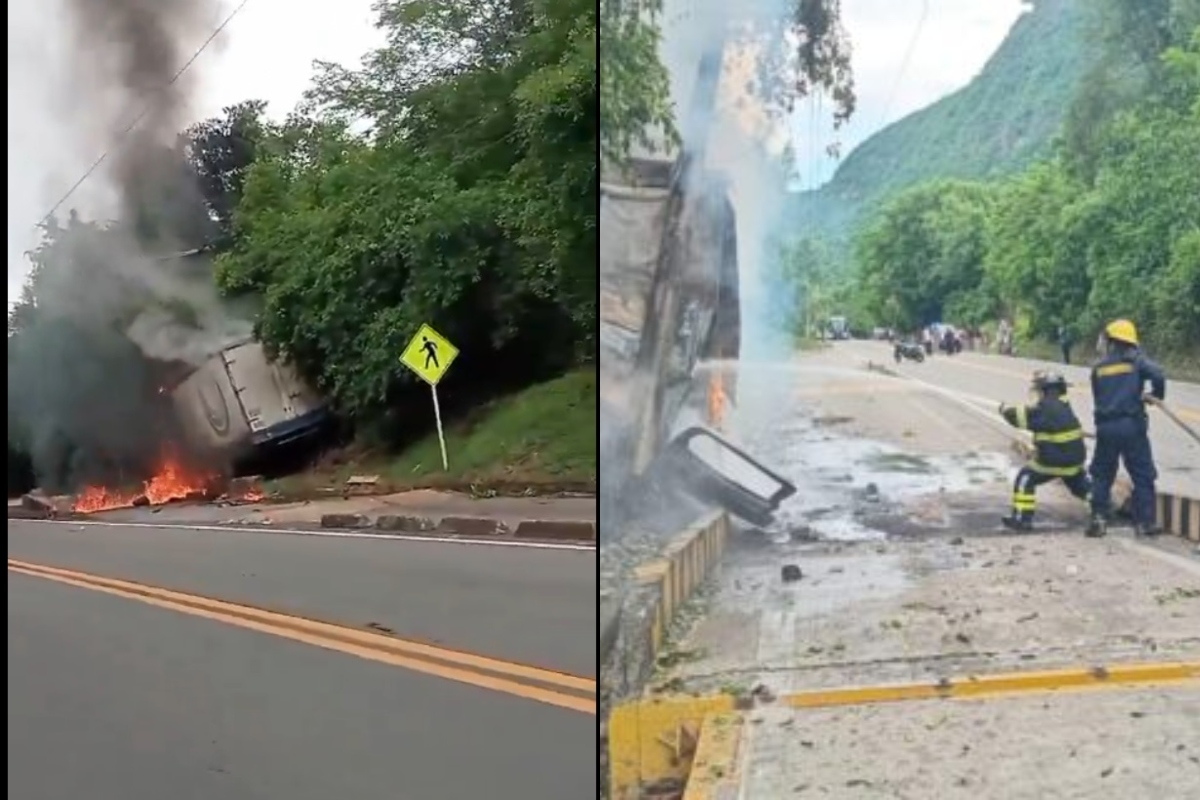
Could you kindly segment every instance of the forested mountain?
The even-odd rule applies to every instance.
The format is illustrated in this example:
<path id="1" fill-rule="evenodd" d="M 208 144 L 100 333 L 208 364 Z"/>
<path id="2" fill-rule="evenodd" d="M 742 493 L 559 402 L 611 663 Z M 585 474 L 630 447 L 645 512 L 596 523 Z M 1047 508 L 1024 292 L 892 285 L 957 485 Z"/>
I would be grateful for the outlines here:
<path id="1" fill-rule="evenodd" d="M 1017 20 L 1006 39 L 974 80 L 962 89 L 894 123 L 865 140 L 848 155 L 828 184 L 814 191 L 795 194 L 791 218 L 802 228 L 802 235 L 814 234 L 828 240 L 844 240 L 868 210 L 899 190 L 935 178 L 980 179 L 1014 173 L 1049 152 L 1062 125 L 1066 111 L 1088 68 L 1084 4 L 1077 0 L 1041 0 Z"/>
<path id="2" fill-rule="evenodd" d="M 984 326 L 1004 316 L 1015 320 L 1019 338 L 1046 340 L 1064 327 L 1080 340 L 1091 341 L 1107 321 L 1119 317 L 1134 319 L 1142 328 L 1143 342 L 1156 352 L 1189 364 L 1200 354 L 1200 0 L 1092 0 L 1095 61 L 1068 104 L 1061 135 L 1047 156 L 1011 175 L 971 180 L 941 178 L 921 182 L 889 197 L 859 225 L 853 239 L 853 264 L 845 296 L 855 300 L 860 316 L 905 330 L 940 320 Z M 826 259 L 825 275 L 836 270 Z"/>
<path id="3" fill-rule="evenodd" d="M 961 92 L 879 134 L 852 154 L 831 185 L 806 199 L 822 215 L 810 229 L 797 209 L 791 238 L 776 265 L 776 296 L 791 298 L 792 313 L 784 322 L 800 333 L 833 309 L 850 315 L 859 327 L 885 325 L 906 331 L 938 320 L 987 327 L 1003 316 L 1015 320 L 1018 336 L 1033 347 L 1065 328 L 1080 340 L 1092 340 L 1106 321 L 1120 316 L 1138 320 L 1149 348 L 1182 364 L 1200 360 L 1200 77 L 1200 0 L 1045 0 L 1015 26 L 1012 34 L 978 79 Z M 1050 62 L 1062 65 L 1059 81 L 1043 78 Z"/>

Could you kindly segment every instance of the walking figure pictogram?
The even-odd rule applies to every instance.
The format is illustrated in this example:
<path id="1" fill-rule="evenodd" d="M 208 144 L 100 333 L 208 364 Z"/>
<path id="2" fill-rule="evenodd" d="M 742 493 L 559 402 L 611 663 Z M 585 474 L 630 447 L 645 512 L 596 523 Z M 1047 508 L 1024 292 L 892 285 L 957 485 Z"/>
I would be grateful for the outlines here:
<path id="1" fill-rule="evenodd" d="M 451 342 L 428 325 L 422 325 L 408 342 L 400 358 L 401 363 L 430 385 L 435 387 L 456 359 L 459 351 Z"/>
<path id="2" fill-rule="evenodd" d="M 422 349 L 425 353 L 425 368 L 429 369 L 432 361 L 432 367 L 440 367 L 437 355 L 437 344 L 428 338 L 423 336 L 422 339 Z"/>

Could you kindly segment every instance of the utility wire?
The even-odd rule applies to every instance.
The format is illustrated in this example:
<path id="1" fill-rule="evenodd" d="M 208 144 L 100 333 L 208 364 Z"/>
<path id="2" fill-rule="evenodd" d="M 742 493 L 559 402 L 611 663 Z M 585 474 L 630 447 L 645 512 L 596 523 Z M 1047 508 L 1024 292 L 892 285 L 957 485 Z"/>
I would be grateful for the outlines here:
<path id="1" fill-rule="evenodd" d="M 922 7 L 920 17 L 908 44 L 891 91 L 880 118 L 878 129 L 882 129 L 887 123 L 891 107 L 898 93 L 899 88 L 907 70 L 926 21 L 929 9 L 929 0 L 922 0 Z"/>
<path id="2" fill-rule="evenodd" d="M 128 136 L 146 116 L 158 98 L 152 98 L 143 108 L 141 112 L 118 134 L 117 141 L 97 159 L 35 225 L 35 229 L 45 225 L 58 211 L 107 159 L 112 152 L 123 143 Z M 173 76 L 168 83 L 159 89 L 160 93 L 175 84 L 215 39 L 244 8 L 250 0 L 243 0 L 229 14 Z"/>

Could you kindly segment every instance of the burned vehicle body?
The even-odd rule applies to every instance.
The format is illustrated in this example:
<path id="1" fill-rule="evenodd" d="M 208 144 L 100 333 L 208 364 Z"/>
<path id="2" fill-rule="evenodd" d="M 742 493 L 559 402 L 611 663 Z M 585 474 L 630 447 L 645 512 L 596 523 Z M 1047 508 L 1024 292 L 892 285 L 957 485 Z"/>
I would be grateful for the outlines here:
<path id="1" fill-rule="evenodd" d="M 604 421 L 619 426 L 619 436 L 632 450 L 634 470 L 641 472 L 659 449 L 691 388 L 693 370 L 700 359 L 738 359 L 740 327 L 734 213 L 720 180 L 710 173 L 689 178 L 674 171 L 670 162 L 634 161 L 629 185 L 602 184 L 601 193 L 600 343 L 601 397 Z"/>
<path id="2" fill-rule="evenodd" d="M 600 495 L 602 536 L 618 535 L 628 520 L 653 513 L 676 488 L 715 503 L 752 522 L 766 524 L 775 506 L 796 489 L 740 450 L 701 426 L 682 426 L 682 412 L 699 382 L 694 379 L 697 365 L 709 360 L 720 375 L 721 392 L 730 401 L 736 397 L 736 370 L 723 367 L 739 359 L 741 328 L 735 216 L 723 182 L 711 172 L 687 170 L 687 163 L 633 160 L 622 183 L 601 183 L 600 351 L 601 405 Z M 774 488 L 762 496 L 743 487 L 738 477 L 749 473 L 765 474 Z M 728 477 L 716 462 L 734 465 L 734 474 Z"/>
<path id="3" fill-rule="evenodd" d="M 661 450 L 691 389 L 694 366 L 703 358 L 737 359 L 739 351 L 739 316 L 735 230 L 732 207 L 718 179 L 711 174 L 680 175 L 677 162 L 637 158 L 630 163 L 619 181 L 604 181 L 601 186 L 600 321 L 601 450 L 599 455 L 601 519 L 618 525 L 635 512 L 631 481 L 644 473 Z"/>

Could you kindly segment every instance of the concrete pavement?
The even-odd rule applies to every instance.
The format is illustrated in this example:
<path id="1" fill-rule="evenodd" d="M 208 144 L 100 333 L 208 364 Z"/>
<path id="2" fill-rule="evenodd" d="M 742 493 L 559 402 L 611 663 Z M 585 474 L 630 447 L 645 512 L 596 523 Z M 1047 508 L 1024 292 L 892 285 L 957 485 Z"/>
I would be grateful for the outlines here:
<path id="1" fill-rule="evenodd" d="M 13 571 L 13 560 L 60 567 L 338 623 L 359 630 L 374 629 L 459 651 L 591 677 L 596 669 L 595 553 L 477 545 L 73 525 L 9 520 L 9 792 L 23 798 L 281 798 L 562 798 L 594 791 L 596 716 L 433 674 L 387 664 L 356 655 L 355 647 L 287 633 L 269 635 L 231 617 L 227 624 L 182 607 L 182 612 Z"/>

